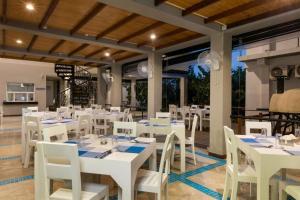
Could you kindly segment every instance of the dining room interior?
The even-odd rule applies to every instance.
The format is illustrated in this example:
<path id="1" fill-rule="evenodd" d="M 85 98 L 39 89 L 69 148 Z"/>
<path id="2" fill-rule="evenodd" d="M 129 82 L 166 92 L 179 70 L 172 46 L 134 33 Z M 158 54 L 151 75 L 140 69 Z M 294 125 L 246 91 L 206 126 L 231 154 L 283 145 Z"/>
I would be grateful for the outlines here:
<path id="1" fill-rule="evenodd" d="M 117 200 L 162 200 L 208 200 L 215 199 L 228 200 L 300 200 L 300 0 L 0 0 L 0 200 Z"/>

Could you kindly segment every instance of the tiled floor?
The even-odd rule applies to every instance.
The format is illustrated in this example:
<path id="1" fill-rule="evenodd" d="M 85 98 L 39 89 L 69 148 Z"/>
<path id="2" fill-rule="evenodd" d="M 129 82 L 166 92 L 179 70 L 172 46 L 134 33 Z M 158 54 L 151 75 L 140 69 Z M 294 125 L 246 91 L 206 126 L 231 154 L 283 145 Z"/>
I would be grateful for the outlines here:
<path id="1" fill-rule="evenodd" d="M 225 161 L 223 160 L 208 156 L 203 149 L 197 148 L 197 166 L 194 165 L 192 160 L 188 159 L 187 169 L 186 173 L 181 174 L 176 168 L 173 169 L 169 179 L 169 200 L 200 200 L 221 199 L 221 195 L 223 191 L 225 170 Z M 33 165 L 31 165 L 29 169 L 22 168 L 20 158 L 21 153 L 20 136 L 20 129 L 21 125 L 20 121 L 20 117 L 9 117 L 11 118 L 6 118 L 0 130 L 0 199 L 11 200 L 34 200 Z M 101 181 L 110 185 L 111 199 L 116 199 L 116 195 L 117 187 L 109 177 L 105 177 L 101 176 Z M 255 196 L 251 198 L 249 196 L 248 184 L 242 185 L 239 199 L 245 200 L 248 199 L 255 199 Z M 137 198 L 146 200 L 154 199 L 154 196 L 147 193 L 140 193 Z M 95 177 L 87 176 L 84 178 L 95 180 Z M 179 163 L 176 159 L 175 165 L 179 166 Z M 61 184 L 60 183 L 56 183 L 54 188 Z"/>

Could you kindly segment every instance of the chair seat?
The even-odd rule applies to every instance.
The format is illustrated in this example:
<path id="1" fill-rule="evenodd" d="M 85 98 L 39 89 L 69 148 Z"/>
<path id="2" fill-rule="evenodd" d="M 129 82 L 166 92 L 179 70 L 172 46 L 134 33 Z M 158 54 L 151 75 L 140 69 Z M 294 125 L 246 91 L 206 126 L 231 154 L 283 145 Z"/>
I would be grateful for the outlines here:
<path id="1" fill-rule="evenodd" d="M 297 200 L 299 200 L 300 198 L 300 186 L 293 185 L 289 185 L 285 187 L 285 190 L 287 194 L 288 194 Z"/>
<path id="2" fill-rule="evenodd" d="M 136 187 L 137 191 L 147 192 L 154 193 L 159 193 L 161 189 L 160 184 L 160 176 L 159 172 L 141 169 L 138 172 L 136 182 Z M 162 184 L 163 185 L 167 183 L 168 176 L 167 175 L 163 173 Z"/>
<path id="3" fill-rule="evenodd" d="M 255 183 L 257 182 L 257 178 L 255 170 L 250 166 L 248 166 L 244 168 L 240 170 L 239 169 L 238 176 L 238 181 L 241 182 L 246 182 Z M 231 165 L 227 166 L 227 167 L 232 174 L 233 172 L 233 167 L 234 166 Z"/>
<path id="4" fill-rule="evenodd" d="M 91 183 L 87 183 L 83 185 L 83 190 L 81 193 L 81 200 L 99 200 L 104 198 L 108 193 L 108 187 L 104 185 L 97 184 Z M 60 188 L 51 195 L 50 198 L 52 200 L 72 200 L 72 190 L 63 188 Z"/>

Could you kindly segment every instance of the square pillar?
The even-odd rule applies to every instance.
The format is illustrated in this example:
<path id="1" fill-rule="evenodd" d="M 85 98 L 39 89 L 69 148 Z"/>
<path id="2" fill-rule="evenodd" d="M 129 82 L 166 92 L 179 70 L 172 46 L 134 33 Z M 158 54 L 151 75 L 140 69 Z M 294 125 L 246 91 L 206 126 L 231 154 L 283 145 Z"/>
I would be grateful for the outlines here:
<path id="1" fill-rule="evenodd" d="M 216 155 L 223 156 L 225 155 L 225 151 L 224 126 L 231 126 L 231 121 L 230 117 L 231 113 L 231 93 L 232 89 L 231 84 L 231 63 L 232 43 L 232 39 L 231 35 L 220 32 L 211 35 L 211 51 L 217 52 L 221 57 L 219 70 L 211 70 L 210 79 L 210 141 L 209 152 Z"/>
<path id="2" fill-rule="evenodd" d="M 187 92 L 188 94 L 187 85 L 187 78 L 183 77 L 181 77 L 180 80 L 180 107 L 182 107 L 186 105 L 187 105 L 187 94 L 188 96 Z"/>
<path id="3" fill-rule="evenodd" d="M 162 59 L 161 54 L 155 53 L 157 52 L 153 52 L 148 54 L 148 107 L 147 112 L 148 110 L 148 116 L 154 117 L 156 112 L 160 111 L 161 110 L 162 102 Z"/>
<path id="4" fill-rule="evenodd" d="M 97 70 L 97 104 L 105 106 L 103 105 L 106 103 L 106 99 L 107 87 L 105 80 L 103 78 L 102 73 L 106 70 L 99 67 Z"/>
<path id="5" fill-rule="evenodd" d="M 119 64 L 114 63 L 111 68 L 111 72 L 113 79 L 113 83 L 112 81 L 110 90 L 111 94 L 111 99 L 110 97 L 111 105 L 114 106 L 121 106 L 122 92 L 122 66 Z"/>

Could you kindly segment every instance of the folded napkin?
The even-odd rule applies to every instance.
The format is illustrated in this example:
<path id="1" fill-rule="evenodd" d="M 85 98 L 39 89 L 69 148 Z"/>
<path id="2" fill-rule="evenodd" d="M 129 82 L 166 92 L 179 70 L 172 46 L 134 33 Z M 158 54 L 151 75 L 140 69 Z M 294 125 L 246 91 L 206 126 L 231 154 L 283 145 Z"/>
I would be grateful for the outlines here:
<path id="1" fill-rule="evenodd" d="M 134 153 L 138 153 L 142 152 L 145 148 L 146 147 L 136 146 L 123 146 L 121 145 L 117 147 L 117 148 L 119 152 Z"/>
<path id="2" fill-rule="evenodd" d="M 242 141 L 248 143 L 258 143 L 258 141 L 256 139 L 252 138 L 241 138 Z"/>

